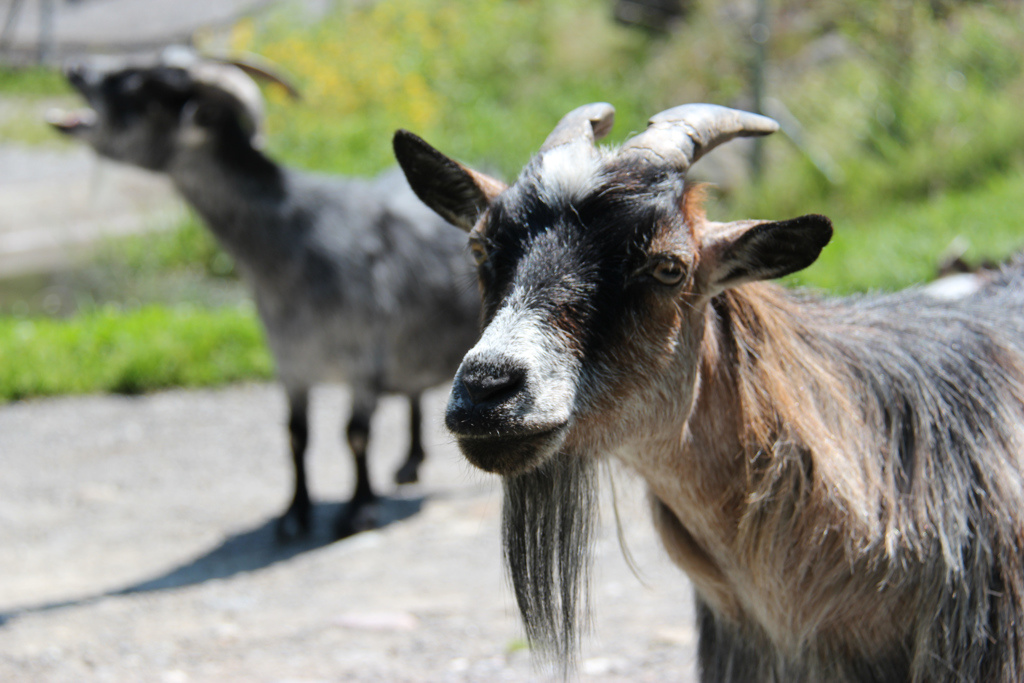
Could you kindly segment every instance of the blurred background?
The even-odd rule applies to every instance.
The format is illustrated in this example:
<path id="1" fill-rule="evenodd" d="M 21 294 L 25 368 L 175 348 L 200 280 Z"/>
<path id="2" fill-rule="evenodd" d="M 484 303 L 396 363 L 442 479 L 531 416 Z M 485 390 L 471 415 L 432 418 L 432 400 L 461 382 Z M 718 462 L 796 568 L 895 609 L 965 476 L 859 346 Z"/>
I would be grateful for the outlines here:
<path id="1" fill-rule="evenodd" d="M 791 282 L 843 294 L 927 282 L 954 256 L 970 265 L 999 261 L 1024 247 L 1024 5 L 1016 0 L 717 0 L 0 0 L 0 469 L 0 679 L 35 681 L 535 680 L 501 576 L 497 524 L 498 494 L 464 465 L 438 426 L 429 445 L 451 456 L 425 474 L 430 505 L 409 522 L 320 549 L 273 550 L 269 520 L 282 506 L 287 481 L 282 397 L 263 383 L 274 375 L 257 316 L 232 262 L 162 178 L 97 158 L 44 124 L 46 110 L 81 106 L 59 71 L 64 59 L 89 54 L 131 53 L 184 43 L 214 54 L 259 53 L 300 85 L 301 102 L 267 85 L 266 145 L 270 156 L 292 166 L 330 174 L 369 175 L 393 165 L 390 138 L 396 127 L 411 129 L 451 156 L 513 178 L 563 114 L 586 101 L 609 101 L 618 109 L 611 144 L 643 129 L 648 116 L 679 103 L 705 101 L 764 112 L 782 122 L 783 132 L 755 144 L 732 142 L 698 163 L 692 176 L 714 183 L 707 210 L 712 219 L 783 218 L 814 212 L 832 217 L 837 235 L 816 264 Z M 652 539 L 641 495 L 627 526 L 649 593 L 630 575 L 607 519 L 596 551 L 607 572 L 596 579 L 599 639 L 589 644 L 581 670 L 584 680 L 691 680 L 693 640 L 687 589 Z M 316 492 L 331 500 L 347 496 L 347 459 L 339 452 L 337 420 L 348 398 L 336 391 L 316 419 L 333 423 L 313 448 L 336 487 Z M 387 404 L 379 421 L 384 431 L 401 432 L 402 406 Z M 208 388 L 198 392 L 152 394 L 176 387 Z M 443 388 L 428 417 L 438 425 Z M 146 593 L 140 601 L 121 596 L 128 588 Z M 88 399 L 23 400 L 86 394 Z"/>

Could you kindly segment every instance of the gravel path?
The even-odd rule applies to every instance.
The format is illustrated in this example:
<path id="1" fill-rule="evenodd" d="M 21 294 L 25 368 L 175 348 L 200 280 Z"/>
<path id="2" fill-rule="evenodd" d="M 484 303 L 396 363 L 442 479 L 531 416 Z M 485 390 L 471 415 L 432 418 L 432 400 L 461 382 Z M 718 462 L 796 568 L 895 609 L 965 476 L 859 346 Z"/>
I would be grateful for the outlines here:
<path id="1" fill-rule="evenodd" d="M 471 470 L 439 428 L 430 439 L 423 483 L 396 493 L 387 481 L 405 449 L 406 409 L 400 399 L 386 400 L 377 416 L 370 458 L 380 490 L 394 494 L 387 507 L 394 521 L 380 530 L 329 544 L 329 519 L 347 495 L 353 477 L 338 437 L 348 398 L 344 390 L 324 388 L 315 395 L 311 467 L 312 491 L 319 501 L 317 538 L 303 545 L 280 547 L 273 540 L 271 520 L 285 505 L 290 483 L 284 429 L 284 399 L 276 386 L 256 385 L 213 391 L 175 391 L 140 397 L 85 397 L 26 402 L 0 408 L 0 679 L 6 682 L 106 681 L 304 683 L 316 681 L 542 681 L 552 679 L 531 665 L 500 564 L 498 520 L 501 494 L 493 479 Z M 585 643 L 580 681 L 693 681 L 694 636 L 690 586 L 666 559 L 651 531 L 637 485 L 618 473 L 620 505 L 632 553 L 642 569 L 643 584 L 629 571 L 617 544 L 608 501 L 604 502 L 593 585 L 594 631 Z M 430 395 L 427 416 L 438 425 L 445 393 Z"/>

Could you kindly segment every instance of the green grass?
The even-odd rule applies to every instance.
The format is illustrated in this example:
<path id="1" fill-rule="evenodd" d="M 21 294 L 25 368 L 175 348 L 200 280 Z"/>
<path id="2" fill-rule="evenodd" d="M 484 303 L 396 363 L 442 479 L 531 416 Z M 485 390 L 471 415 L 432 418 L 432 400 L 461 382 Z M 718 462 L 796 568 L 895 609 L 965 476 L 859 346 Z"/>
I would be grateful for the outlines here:
<path id="1" fill-rule="evenodd" d="M 0 319 L 0 402 L 35 396 L 105 392 L 133 394 L 176 386 L 209 386 L 244 380 L 265 379 L 272 377 L 272 364 L 254 311 L 249 307 L 213 310 L 149 306 L 130 311 L 107 308 L 80 314 L 69 320 L 12 317 Z"/>
<path id="2" fill-rule="evenodd" d="M 9 68 L 0 67 L 0 120 L 0 142 L 8 143 L 14 142 L 24 145 L 68 146 L 69 141 L 58 134 L 42 120 L 45 111 L 58 97 L 62 103 L 66 99 L 69 106 L 74 106 L 73 90 L 58 70 L 43 67 Z"/>
<path id="3" fill-rule="evenodd" d="M 0 67 L 0 95 L 11 96 L 31 96 L 35 97 L 67 95 L 71 93 L 72 89 L 59 70 L 46 67 L 28 67 L 22 68 Z"/>
<path id="4" fill-rule="evenodd" d="M 233 261 L 195 214 L 190 212 L 182 221 L 170 229 L 109 240 L 102 247 L 98 256 L 99 263 L 110 269 L 122 269 L 137 274 L 155 274 L 185 271 L 193 271 L 211 278 L 234 277 L 236 273 Z"/>

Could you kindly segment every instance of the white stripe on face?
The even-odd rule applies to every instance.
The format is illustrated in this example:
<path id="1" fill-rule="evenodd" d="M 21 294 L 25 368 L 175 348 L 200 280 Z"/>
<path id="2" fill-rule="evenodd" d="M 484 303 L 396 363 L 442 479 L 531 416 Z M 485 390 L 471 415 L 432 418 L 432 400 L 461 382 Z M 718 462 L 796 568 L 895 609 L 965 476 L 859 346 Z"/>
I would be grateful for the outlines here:
<path id="1" fill-rule="evenodd" d="M 516 362 L 526 370 L 526 384 L 524 388 L 531 400 L 521 403 L 512 419 L 521 426 L 559 424 L 566 422 L 570 418 L 577 393 L 579 376 L 579 362 L 561 331 L 547 323 L 535 308 L 524 305 L 525 293 L 521 287 L 516 287 L 485 330 L 480 340 L 467 354 L 463 363 L 482 364 L 504 360 Z"/>

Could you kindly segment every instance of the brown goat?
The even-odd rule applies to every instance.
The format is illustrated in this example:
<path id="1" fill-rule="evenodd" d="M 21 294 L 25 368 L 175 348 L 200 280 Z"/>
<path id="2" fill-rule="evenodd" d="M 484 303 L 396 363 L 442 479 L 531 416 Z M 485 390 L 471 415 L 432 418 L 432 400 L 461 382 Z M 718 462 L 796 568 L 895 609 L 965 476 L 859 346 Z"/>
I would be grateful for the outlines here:
<path id="1" fill-rule="evenodd" d="M 697 594 L 702 680 L 709 682 L 1024 681 L 1024 479 L 1024 263 L 1011 263 L 973 294 L 956 300 L 940 300 L 917 289 L 843 299 L 816 298 L 764 282 L 809 266 L 832 236 L 831 223 L 819 215 L 783 221 L 709 222 L 701 212 L 698 193 L 684 182 L 686 171 L 702 154 L 734 136 L 768 134 L 777 126 L 763 117 L 709 105 L 680 106 L 654 117 L 646 131 L 617 149 L 598 149 L 592 142 L 612 126 L 612 106 L 598 103 L 567 114 L 514 184 L 508 187 L 450 160 L 410 133 L 396 134 L 395 153 L 419 197 L 469 234 L 483 292 L 485 329 L 455 378 L 445 421 L 471 463 L 505 478 L 504 535 L 507 561 L 529 638 L 563 663 L 571 662 L 578 644 L 579 599 L 586 576 L 595 480 L 594 461 L 614 456 L 639 473 L 649 485 L 655 522 L 671 559 L 689 574 Z"/>

